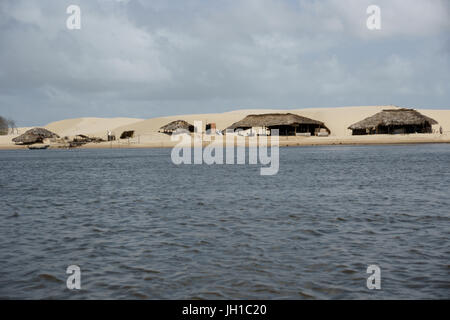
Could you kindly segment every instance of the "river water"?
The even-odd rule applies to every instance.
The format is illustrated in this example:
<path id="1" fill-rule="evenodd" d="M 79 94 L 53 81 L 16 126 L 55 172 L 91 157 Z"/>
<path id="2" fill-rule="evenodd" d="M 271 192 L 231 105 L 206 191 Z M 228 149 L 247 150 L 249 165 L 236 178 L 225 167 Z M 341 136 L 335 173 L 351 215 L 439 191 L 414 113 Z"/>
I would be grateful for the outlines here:
<path id="1" fill-rule="evenodd" d="M 429 144 L 400 146 L 341 146 L 280 148 L 280 170 L 275 176 L 260 176 L 260 165 L 173 165 L 169 149 L 0 151 L 0 298 L 39 299 L 317 299 L 407 299 L 450 298 L 450 145 Z M 81 290 L 69 290 L 66 286 L 66 267 L 77 264 L 81 270 Z M 381 269 L 381 290 L 367 289 L 367 266 L 375 264 Z"/>

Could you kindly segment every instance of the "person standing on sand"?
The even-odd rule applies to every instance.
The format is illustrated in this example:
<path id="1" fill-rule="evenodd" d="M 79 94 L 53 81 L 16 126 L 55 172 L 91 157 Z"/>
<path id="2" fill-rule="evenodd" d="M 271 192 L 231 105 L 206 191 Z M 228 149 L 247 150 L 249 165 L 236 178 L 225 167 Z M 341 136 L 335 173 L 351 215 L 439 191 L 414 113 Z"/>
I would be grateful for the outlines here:
<path id="1" fill-rule="evenodd" d="M 439 131 L 441 135 L 443 134 L 443 130 L 442 126 L 440 126 Z"/>

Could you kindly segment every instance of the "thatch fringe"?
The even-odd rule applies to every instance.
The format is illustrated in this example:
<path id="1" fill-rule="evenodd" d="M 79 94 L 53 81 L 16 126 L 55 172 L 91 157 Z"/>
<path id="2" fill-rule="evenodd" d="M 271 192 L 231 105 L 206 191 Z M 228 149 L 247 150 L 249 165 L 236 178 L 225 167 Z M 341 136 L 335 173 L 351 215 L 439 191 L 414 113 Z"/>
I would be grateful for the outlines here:
<path id="1" fill-rule="evenodd" d="M 353 130 L 374 129 L 380 126 L 391 126 L 414 125 L 421 126 L 429 124 L 430 125 L 437 124 L 437 121 L 424 115 L 413 109 L 402 108 L 400 109 L 386 109 L 376 114 L 354 124 L 353 124 L 347 128 Z"/>

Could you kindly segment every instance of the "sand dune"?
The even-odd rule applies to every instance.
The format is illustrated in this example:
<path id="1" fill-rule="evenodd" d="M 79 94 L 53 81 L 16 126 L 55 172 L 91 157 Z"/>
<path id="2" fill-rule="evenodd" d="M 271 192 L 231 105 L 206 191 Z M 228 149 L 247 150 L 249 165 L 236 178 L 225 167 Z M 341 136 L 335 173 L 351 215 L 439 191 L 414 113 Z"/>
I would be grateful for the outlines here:
<path id="1" fill-rule="evenodd" d="M 53 131 L 62 137 L 67 136 L 72 137 L 78 134 L 82 134 L 105 138 L 108 129 L 118 136 L 125 130 L 134 130 L 136 137 L 131 142 L 134 147 L 165 147 L 174 145 L 169 136 L 158 132 L 160 127 L 174 120 L 184 120 L 194 124 L 194 121 L 202 121 L 204 125 L 209 122 L 214 122 L 219 130 L 224 129 L 233 123 L 240 120 L 249 114 L 290 112 L 321 121 L 332 131 L 330 137 L 312 137 L 306 138 L 298 137 L 280 138 L 280 142 L 286 141 L 286 145 L 346 144 L 387 143 L 397 143 L 450 142 L 450 110 L 435 110 L 423 109 L 418 111 L 436 120 L 446 133 L 442 136 L 430 135 L 401 135 L 397 136 L 387 135 L 368 136 L 364 137 L 358 136 L 351 136 L 351 131 L 346 128 L 352 124 L 387 108 L 396 108 L 393 106 L 363 106 L 359 107 L 318 108 L 300 109 L 246 109 L 222 113 L 179 115 L 147 119 L 123 118 L 85 118 L 71 119 L 54 122 L 44 126 L 49 130 Z M 0 148 L 9 148 L 14 147 L 11 139 L 17 135 L 0 136 Z M 105 147 L 109 144 L 100 144 L 88 145 L 85 147 Z M 21 128 L 20 133 L 24 132 L 26 128 Z"/>
<path id="2" fill-rule="evenodd" d="M 182 119 L 192 124 L 196 121 L 203 121 L 203 125 L 207 122 L 215 122 L 219 130 L 224 129 L 233 123 L 242 119 L 247 115 L 252 114 L 289 112 L 297 114 L 324 122 L 331 131 L 331 136 L 351 136 L 351 131 L 346 128 L 354 123 L 372 115 L 387 108 L 397 108 L 393 106 L 368 106 L 364 107 L 349 107 L 327 108 L 293 109 L 248 109 L 216 114 L 181 115 L 166 117 L 149 119 L 118 127 L 114 130 L 120 132 L 127 130 L 135 130 L 137 134 L 145 135 L 154 133 L 158 131 L 160 127 L 174 120 Z M 450 110 L 417 110 L 420 112 L 435 119 L 441 124 L 445 131 L 450 131 Z"/>
<path id="3" fill-rule="evenodd" d="M 56 133 L 62 137 L 67 136 L 73 136 L 79 134 L 92 135 L 105 136 L 108 129 L 109 130 L 113 130 L 120 126 L 128 126 L 132 124 L 143 120 L 142 119 L 126 118 L 78 118 L 76 119 L 71 119 L 53 122 L 45 126 L 45 128 L 51 131 Z"/>
<path id="4" fill-rule="evenodd" d="M 215 122 L 218 129 L 222 130 L 235 122 L 240 120 L 250 114 L 274 113 L 287 112 L 299 114 L 308 117 L 325 122 L 334 136 L 351 135 L 350 131 L 346 129 L 349 125 L 362 119 L 378 112 L 387 107 L 385 106 L 377 106 L 373 107 L 345 107 L 341 108 L 313 109 L 287 109 L 283 110 L 277 109 L 247 109 L 215 114 L 205 114 L 181 115 L 149 119 L 138 122 L 117 127 L 115 130 L 121 132 L 125 130 L 135 130 L 137 134 L 145 135 L 154 133 L 158 131 L 160 127 L 174 120 L 184 120 L 192 124 L 196 121 L 202 121 L 204 124 L 208 122 Z"/>

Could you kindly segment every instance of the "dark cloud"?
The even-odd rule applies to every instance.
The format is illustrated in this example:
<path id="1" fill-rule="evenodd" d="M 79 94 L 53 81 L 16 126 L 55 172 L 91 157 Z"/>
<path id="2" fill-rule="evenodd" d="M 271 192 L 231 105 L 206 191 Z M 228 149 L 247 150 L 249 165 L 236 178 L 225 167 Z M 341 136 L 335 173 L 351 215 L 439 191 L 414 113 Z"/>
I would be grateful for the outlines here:
<path id="1" fill-rule="evenodd" d="M 365 10 L 371 1 L 360 0 L 294 1 L 257 0 L 241 1 L 138 1 L 86 0 L 73 2 L 82 8 L 82 30 L 68 30 L 65 25 L 67 4 L 57 0 L 29 1 L 3 0 L 0 7 L 0 114 L 17 119 L 20 125 L 42 124 L 62 118 L 88 116 L 119 116 L 148 117 L 182 113 L 219 112 L 240 108 L 271 107 L 293 108 L 350 105 L 392 104 L 418 107 L 448 107 L 450 87 L 448 33 L 450 29 L 449 6 L 447 1 L 377 1 L 382 13 L 382 30 L 367 31 Z"/>

